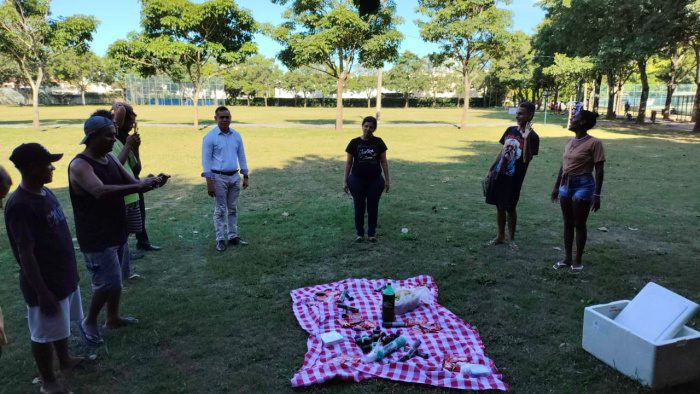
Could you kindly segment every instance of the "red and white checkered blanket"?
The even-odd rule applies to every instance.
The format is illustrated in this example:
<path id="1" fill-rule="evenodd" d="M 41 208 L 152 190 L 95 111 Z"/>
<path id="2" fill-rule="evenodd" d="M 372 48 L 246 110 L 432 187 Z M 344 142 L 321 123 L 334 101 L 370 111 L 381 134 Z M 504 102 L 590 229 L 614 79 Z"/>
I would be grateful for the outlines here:
<path id="1" fill-rule="evenodd" d="M 411 319 L 424 322 L 422 330 L 419 326 L 408 328 L 381 328 L 384 332 L 393 333 L 400 329 L 402 334 L 411 345 L 419 338 L 422 342 L 419 349 L 430 356 L 426 359 L 416 356 L 403 363 L 397 360 L 408 351 L 409 346 L 390 355 L 382 361 L 365 364 L 359 360 L 364 355 L 352 337 L 359 333 L 368 333 L 367 327 L 380 323 L 382 293 L 373 290 L 385 284 L 387 280 L 348 279 L 337 282 L 292 290 L 291 295 L 294 313 L 301 327 L 310 334 L 307 343 L 308 348 L 302 368 L 290 379 L 293 387 L 317 384 L 336 378 L 359 381 L 377 377 L 400 381 L 426 384 L 443 387 L 474 390 L 498 389 L 507 390 L 508 386 L 504 383 L 493 362 L 484 354 L 484 347 L 477 331 L 437 302 L 438 291 L 436 283 L 431 276 L 422 275 L 404 280 L 392 281 L 392 285 L 404 287 L 427 286 L 432 296 L 432 303 L 423 305 L 412 311 L 396 317 L 402 322 Z M 359 309 L 361 324 L 365 329 L 344 328 L 341 322 L 346 311 L 337 307 L 336 302 L 342 291 L 347 289 L 354 300 L 343 302 Z M 489 366 L 493 374 L 476 378 L 460 372 L 450 372 L 444 363 L 455 359 L 461 361 Z M 330 346 L 324 347 L 319 335 L 334 330 L 344 335 L 343 341 Z M 427 329 L 429 323 L 438 323 L 439 331 Z M 318 297 L 321 292 L 327 295 Z"/>

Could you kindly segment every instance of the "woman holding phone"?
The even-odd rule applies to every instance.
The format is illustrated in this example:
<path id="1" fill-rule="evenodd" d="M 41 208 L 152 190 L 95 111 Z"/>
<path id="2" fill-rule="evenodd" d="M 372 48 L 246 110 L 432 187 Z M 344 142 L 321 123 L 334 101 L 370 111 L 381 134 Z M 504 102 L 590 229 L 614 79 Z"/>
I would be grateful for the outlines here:
<path id="1" fill-rule="evenodd" d="M 498 235 L 488 243 L 492 245 L 504 244 L 510 242 L 512 249 L 518 249 L 514 241 L 515 237 L 517 218 L 516 207 L 519 200 L 520 192 L 529 164 L 533 157 L 538 154 L 539 146 L 539 137 L 532 128 L 532 121 L 535 111 L 535 105 L 530 102 L 524 102 L 519 105 L 516 114 L 516 121 L 518 125 L 507 128 L 499 141 L 504 146 L 488 172 L 485 190 L 486 203 L 497 206 L 497 217 Z M 510 239 L 505 238 L 505 229 L 507 221 Z"/>

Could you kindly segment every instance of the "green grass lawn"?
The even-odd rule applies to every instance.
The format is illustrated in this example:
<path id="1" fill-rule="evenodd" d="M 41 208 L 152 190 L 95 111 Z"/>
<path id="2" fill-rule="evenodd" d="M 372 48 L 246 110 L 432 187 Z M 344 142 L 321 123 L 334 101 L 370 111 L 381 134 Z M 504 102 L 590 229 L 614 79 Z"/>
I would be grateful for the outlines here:
<path id="1" fill-rule="evenodd" d="M 700 252 L 700 185 L 694 181 L 700 137 L 655 126 L 638 127 L 604 121 L 591 133 L 605 140 L 607 159 L 601 210 L 589 218 L 589 241 L 582 275 L 554 271 L 551 267 L 562 252 L 560 207 L 548 201 L 568 132 L 558 124 L 534 125 L 542 140 L 539 155 L 532 163 L 521 194 L 517 239 L 522 250 L 482 246 L 495 235 L 495 209 L 483 203 L 480 181 L 499 149 L 498 141 L 510 118 L 504 111 L 473 110 L 466 131 L 452 126 L 459 121 L 459 109 L 385 109 L 377 134 L 386 141 L 393 188 L 381 201 L 377 244 L 354 244 L 351 198 L 342 192 L 342 171 L 346 142 L 360 134 L 359 120 L 374 110 L 346 109 L 346 130 L 292 126 L 288 124 L 333 124 L 334 108 L 231 108 L 246 143 L 252 186 L 241 195 L 239 228 L 251 246 L 215 252 L 211 203 L 200 177 L 200 140 L 207 130 L 194 131 L 186 125 L 174 127 L 141 126 L 144 171 L 173 173 L 172 183 L 147 195 L 148 227 L 153 242 L 165 248 L 134 263 L 145 280 L 126 283 L 122 312 L 139 317 L 140 325 L 113 333 L 97 352 L 97 366 L 70 378 L 76 393 L 107 392 L 363 392 L 443 392 L 435 387 L 374 380 L 359 383 L 337 382 L 295 391 L 288 381 L 303 362 L 307 338 L 292 314 L 289 290 L 353 277 L 404 278 L 424 273 L 436 278 L 440 303 L 479 330 L 487 351 L 514 392 L 644 392 L 643 388 L 592 357 L 580 347 L 584 306 L 632 297 L 649 281 L 654 281 L 696 301 L 700 300 L 697 257 Z M 54 126 L 82 122 L 95 107 L 42 107 L 47 126 L 43 132 L 6 126 L 30 123 L 30 108 L 0 107 L 0 164 L 9 169 L 17 184 L 19 177 L 7 158 L 18 143 L 35 141 L 67 156 L 57 164 L 53 187 L 72 223 L 66 178 L 68 162 L 80 149 L 81 128 Z M 2 227 L 0 237 L 0 300 L 11 342 L 0 360 L 0 393 L 37 391 L 22 298 L 17 283 L 18 270 Z M 169 107 L 136 107 L 142 123 L 190 123 L 192 110 Z M 77 256 L 84 302 L 90 300 L 89 280 L 81 255 Z M 699 392 L 700 381 L 667 392 Z M 71 343 L 76 352 L 88 352 L 76 338 Z M 408 227 L 415 237 L 401 237 L 400 228 Z M 445 123 L 445 127 L 419 127 L 423 123 Z M 202 108 L 204 120 L 214 109 Z M 252 124 L 280 124 L 280 128 Z M 561 124 L 562 117 L 548 118 Z"/>

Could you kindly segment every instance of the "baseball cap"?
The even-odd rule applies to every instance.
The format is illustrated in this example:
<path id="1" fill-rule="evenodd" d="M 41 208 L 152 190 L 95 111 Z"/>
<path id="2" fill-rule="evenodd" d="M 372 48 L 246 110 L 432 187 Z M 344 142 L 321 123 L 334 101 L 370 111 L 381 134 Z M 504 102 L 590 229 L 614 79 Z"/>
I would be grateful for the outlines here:
<path id="1" fill-rule="evenodd" d="M 59 161 L 63 156 L 63 154 L 52 154 L 44 147 L 38 143 L 26 143 L 20 145 L 14 149 L 9 159 L 14 163 L 17 168 L 27 167 L 27 165 L 36 164 L 41 165 Z"/>
<path id="2" fill-rule="evenodd" d="M 88 118 L 84 124 L 84 131 L 85 135 L 79 144 L 85 144 L 90 136 L 95 133 L 105 128 L 110 126 L 114 126 L 112 120 L 102 116 L 92 116 Z"/>

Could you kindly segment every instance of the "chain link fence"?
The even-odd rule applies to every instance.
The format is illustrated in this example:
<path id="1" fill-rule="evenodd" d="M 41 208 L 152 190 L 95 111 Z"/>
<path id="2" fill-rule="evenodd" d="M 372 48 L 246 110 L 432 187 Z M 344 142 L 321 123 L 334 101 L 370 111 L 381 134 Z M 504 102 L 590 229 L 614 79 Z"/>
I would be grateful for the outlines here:
<path id="1" fill-rule="evenodd" d="M 160 75 L 144 78 L 134 75 L 127 75 L 125 79 L 125 94 L 126 100 L 130 103 L 138 105 L 165 105 L 188 106 L 193 105 L 194 88 L 192 83 L 184 82 L 177 82 L 164 75 Z M 223 78 L 219 77 L 210 77 L 205 80 L 202 86 L 198 99 L 198 105 L 215 106 L 220 105 L 224 105 L 226 99 Z"/>
<path id="2" fill-rule="evenodd" d="M 696 87 L 696 84 L 679 84 L 674 91 L 670 106 L 670 118 L 679 121 L 684 121 L 689 120 L 693 110 L 693 105 Z M 623 86 L 621 95 L 616 95 L 615 112 L 620 115 L 624 114 L 625 103 L 630 103 L 630 110 L 633 114 L 637 112 L 639 105 L 641 96 L 642 88 L 641 84 L 628 84 Z M 649 96 L 647 102 L 647 111 L 657 111 L 660 115 L 664 108 L 667 94 L 667 89 L 666 85 L 650 85 Z M 601 86 L 599 107 L 602 112 L 607 108 L 608 102 L 608 86 Z"/>

